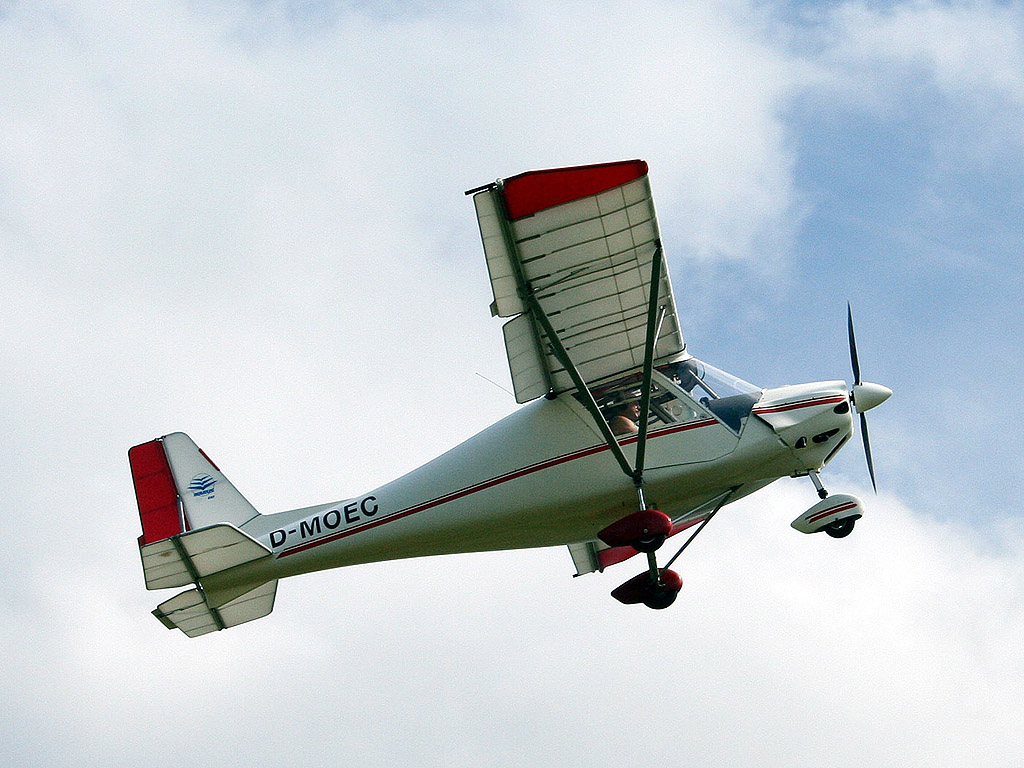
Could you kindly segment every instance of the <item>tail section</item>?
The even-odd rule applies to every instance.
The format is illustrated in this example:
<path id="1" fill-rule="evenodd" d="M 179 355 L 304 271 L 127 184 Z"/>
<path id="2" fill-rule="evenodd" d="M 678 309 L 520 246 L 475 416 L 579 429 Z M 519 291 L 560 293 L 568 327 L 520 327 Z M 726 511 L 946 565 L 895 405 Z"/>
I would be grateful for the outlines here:
<path id="1" fill-rule="evenodd" d="M 158 589 L 196 584 L 193 588 L 161 604 L 154 613 L 168 628 L 177 627 L 191 637 L 259 618 L 272 611 L 277 581 L 232 581 L 230 586 L 212 587 L 207 579 L 226 570 L 272 556 L 268 548 L 239 529 L 259 514 L 187 435 L 178 432 L 129 449 L 129 458 L 143 530 L 139 543 L 147 589 Z"/>
<path id="2" fill-rule="evenodd" d="M 178 432 L 133 448 L 128 452 L 142 519 L 145 544 L 189 530 L 219 523 L 228 523 L 238 528 L 258 516 L 257 512 L 188 436 Z"/>

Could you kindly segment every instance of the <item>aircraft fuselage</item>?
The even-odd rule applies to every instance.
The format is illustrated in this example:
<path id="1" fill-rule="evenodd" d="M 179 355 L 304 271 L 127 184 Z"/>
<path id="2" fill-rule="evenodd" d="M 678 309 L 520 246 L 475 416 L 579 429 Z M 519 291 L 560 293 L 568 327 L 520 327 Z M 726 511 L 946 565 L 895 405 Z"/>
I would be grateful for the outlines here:
<path id="1" fill-rule="evenodd" d="M 275 556 L 212 576 L 210 586 L 219 587 L 374 561 L 454 553 L 563 545 L 593 539 L 598 530 L 637 509 L 638 499 L 633 482 L 619 470 L 587 411 L 573 397 L 537 400 L 413 472 L 359 496 L 333 503 L 257 517 L 242 530 L 270 548 Z M 733 488 L 732 502 L 780 478 L 819 469 L 852 434 L 852 420 L 846 383 L 835 381 L 765 390 L 738 433 L 711 417 L 650 431 L 643 493 L 648 505 L 666 513 L 678 523 L 707 516 L 706 503 Z M 636 451 L 634 436 L 619 441 L 631 462 Z"/>

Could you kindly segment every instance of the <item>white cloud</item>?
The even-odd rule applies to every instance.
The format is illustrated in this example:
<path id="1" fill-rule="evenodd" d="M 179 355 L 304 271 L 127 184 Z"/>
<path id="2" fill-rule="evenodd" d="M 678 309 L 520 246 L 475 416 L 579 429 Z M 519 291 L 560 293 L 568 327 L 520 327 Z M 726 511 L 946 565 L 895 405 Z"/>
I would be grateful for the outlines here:
<path id="1" fill-rule="evenodd" d="M 937 146 L 936 162 L 949 168 L 969 160 L 983 165 L 995 161 L 1006 151 L 1019 151 L 1020 134 L 1018 129 L 1024 104 L 1024 17 L 1018 4 L 981 1 L 971 2 L 913 2 L 889 4 L 841 3 L 815 14 L 820 47 L 814 52 L 820 67 L 815 71 L 827 88 L 846 95 L 860 109 L 868 108 L 896 120 L 907 119 L 921 104 L 944 105 L 940 137 L 947 141 Z"/>
<path id="2" fill-rule="evenodd" d="M 1020 612 L 1024 547 L 1017 530 L 984 539 L 972 531 L 924 519 L 885 497 L 873 501 L 853 536 L 842 541 L 798 535 L 786 523 L 814 499 L 810 488 L 791 481 L 722 513 L 679 563 L 686 584 L 677 605 L 662 614 L 616 604 L 606 592 L 640 568 L 636 563 L 574 581 L 567 555 L 560 550 L 455 557 L 374 565 L 284 581 L 275 613 L 268 619 L 191 643 L 145 619 L 142 600 L 125 600 L 130 573 L 115 593 L 100 570 L 49 588 L 32 627 L 4 616 L 4 650 L 21 660 L 7 675 L 18 690 L 42 692 L 16 715 L 42 724 L 58 717 L 58 740 L 95 762 L 170 764 L 194 755 L 248 761 L 282 758 L 296 749 L 310 766 L 352 761 L 508 765 L 554 761 L 577 766 L 602 758 L 660 765 L 684 748 L 688 759 L 732 764 L 931 765 L 936 761 L 1010 764 L 1022 747 L 1015 725 L 1022 713 L 1016 690 L 1022 671 L 1016 648 L 1024 620 Z M 48 637 L 27 645 L 45 627 Z"/>

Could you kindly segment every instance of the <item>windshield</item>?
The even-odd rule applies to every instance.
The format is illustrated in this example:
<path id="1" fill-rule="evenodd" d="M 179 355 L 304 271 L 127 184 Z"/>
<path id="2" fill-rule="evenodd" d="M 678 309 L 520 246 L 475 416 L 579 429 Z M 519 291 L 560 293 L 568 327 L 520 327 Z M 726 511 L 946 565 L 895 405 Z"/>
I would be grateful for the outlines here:
<path id="1" fill-rule="evenodd" d="M 706 408 L 729 428 L 738 433 L 741 429 L 753 406 L 760 397 L 762 390 L 747 382 L 693 357 L 660 369 L 695 400 Z"/>
<path id="2" fill-rule="evenodd" d="M 701 400 L 702 397 L 717 399 L 740 395 L 761 395 L 761 389 L 698 359 L 693 357 L 665 367 L 664 371 L 677 381 L 682 389 L 694 395 L 695 399 Z"/>

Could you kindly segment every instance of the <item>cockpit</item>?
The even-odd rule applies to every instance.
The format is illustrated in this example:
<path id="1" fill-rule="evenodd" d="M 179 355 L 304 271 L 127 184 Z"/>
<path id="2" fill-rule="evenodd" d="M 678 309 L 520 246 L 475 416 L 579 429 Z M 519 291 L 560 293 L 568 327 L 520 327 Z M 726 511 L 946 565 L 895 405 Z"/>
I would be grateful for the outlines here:
<path id="1" fill-rule="evenodd" d="M 763 393 L 761 389 L 693 357 L 656 367 L 652 373 L 652 389 L 650 403 L 649 429 L 654 430 L 664 426 L 684 424 L 713 418 L 736 434 L 741 432 L 755 404 Z M 639 427 L 641 394 L 641 374 L 637 373 L 590 391 L 614 434 L 625 435 L 637 432 Z"/>

